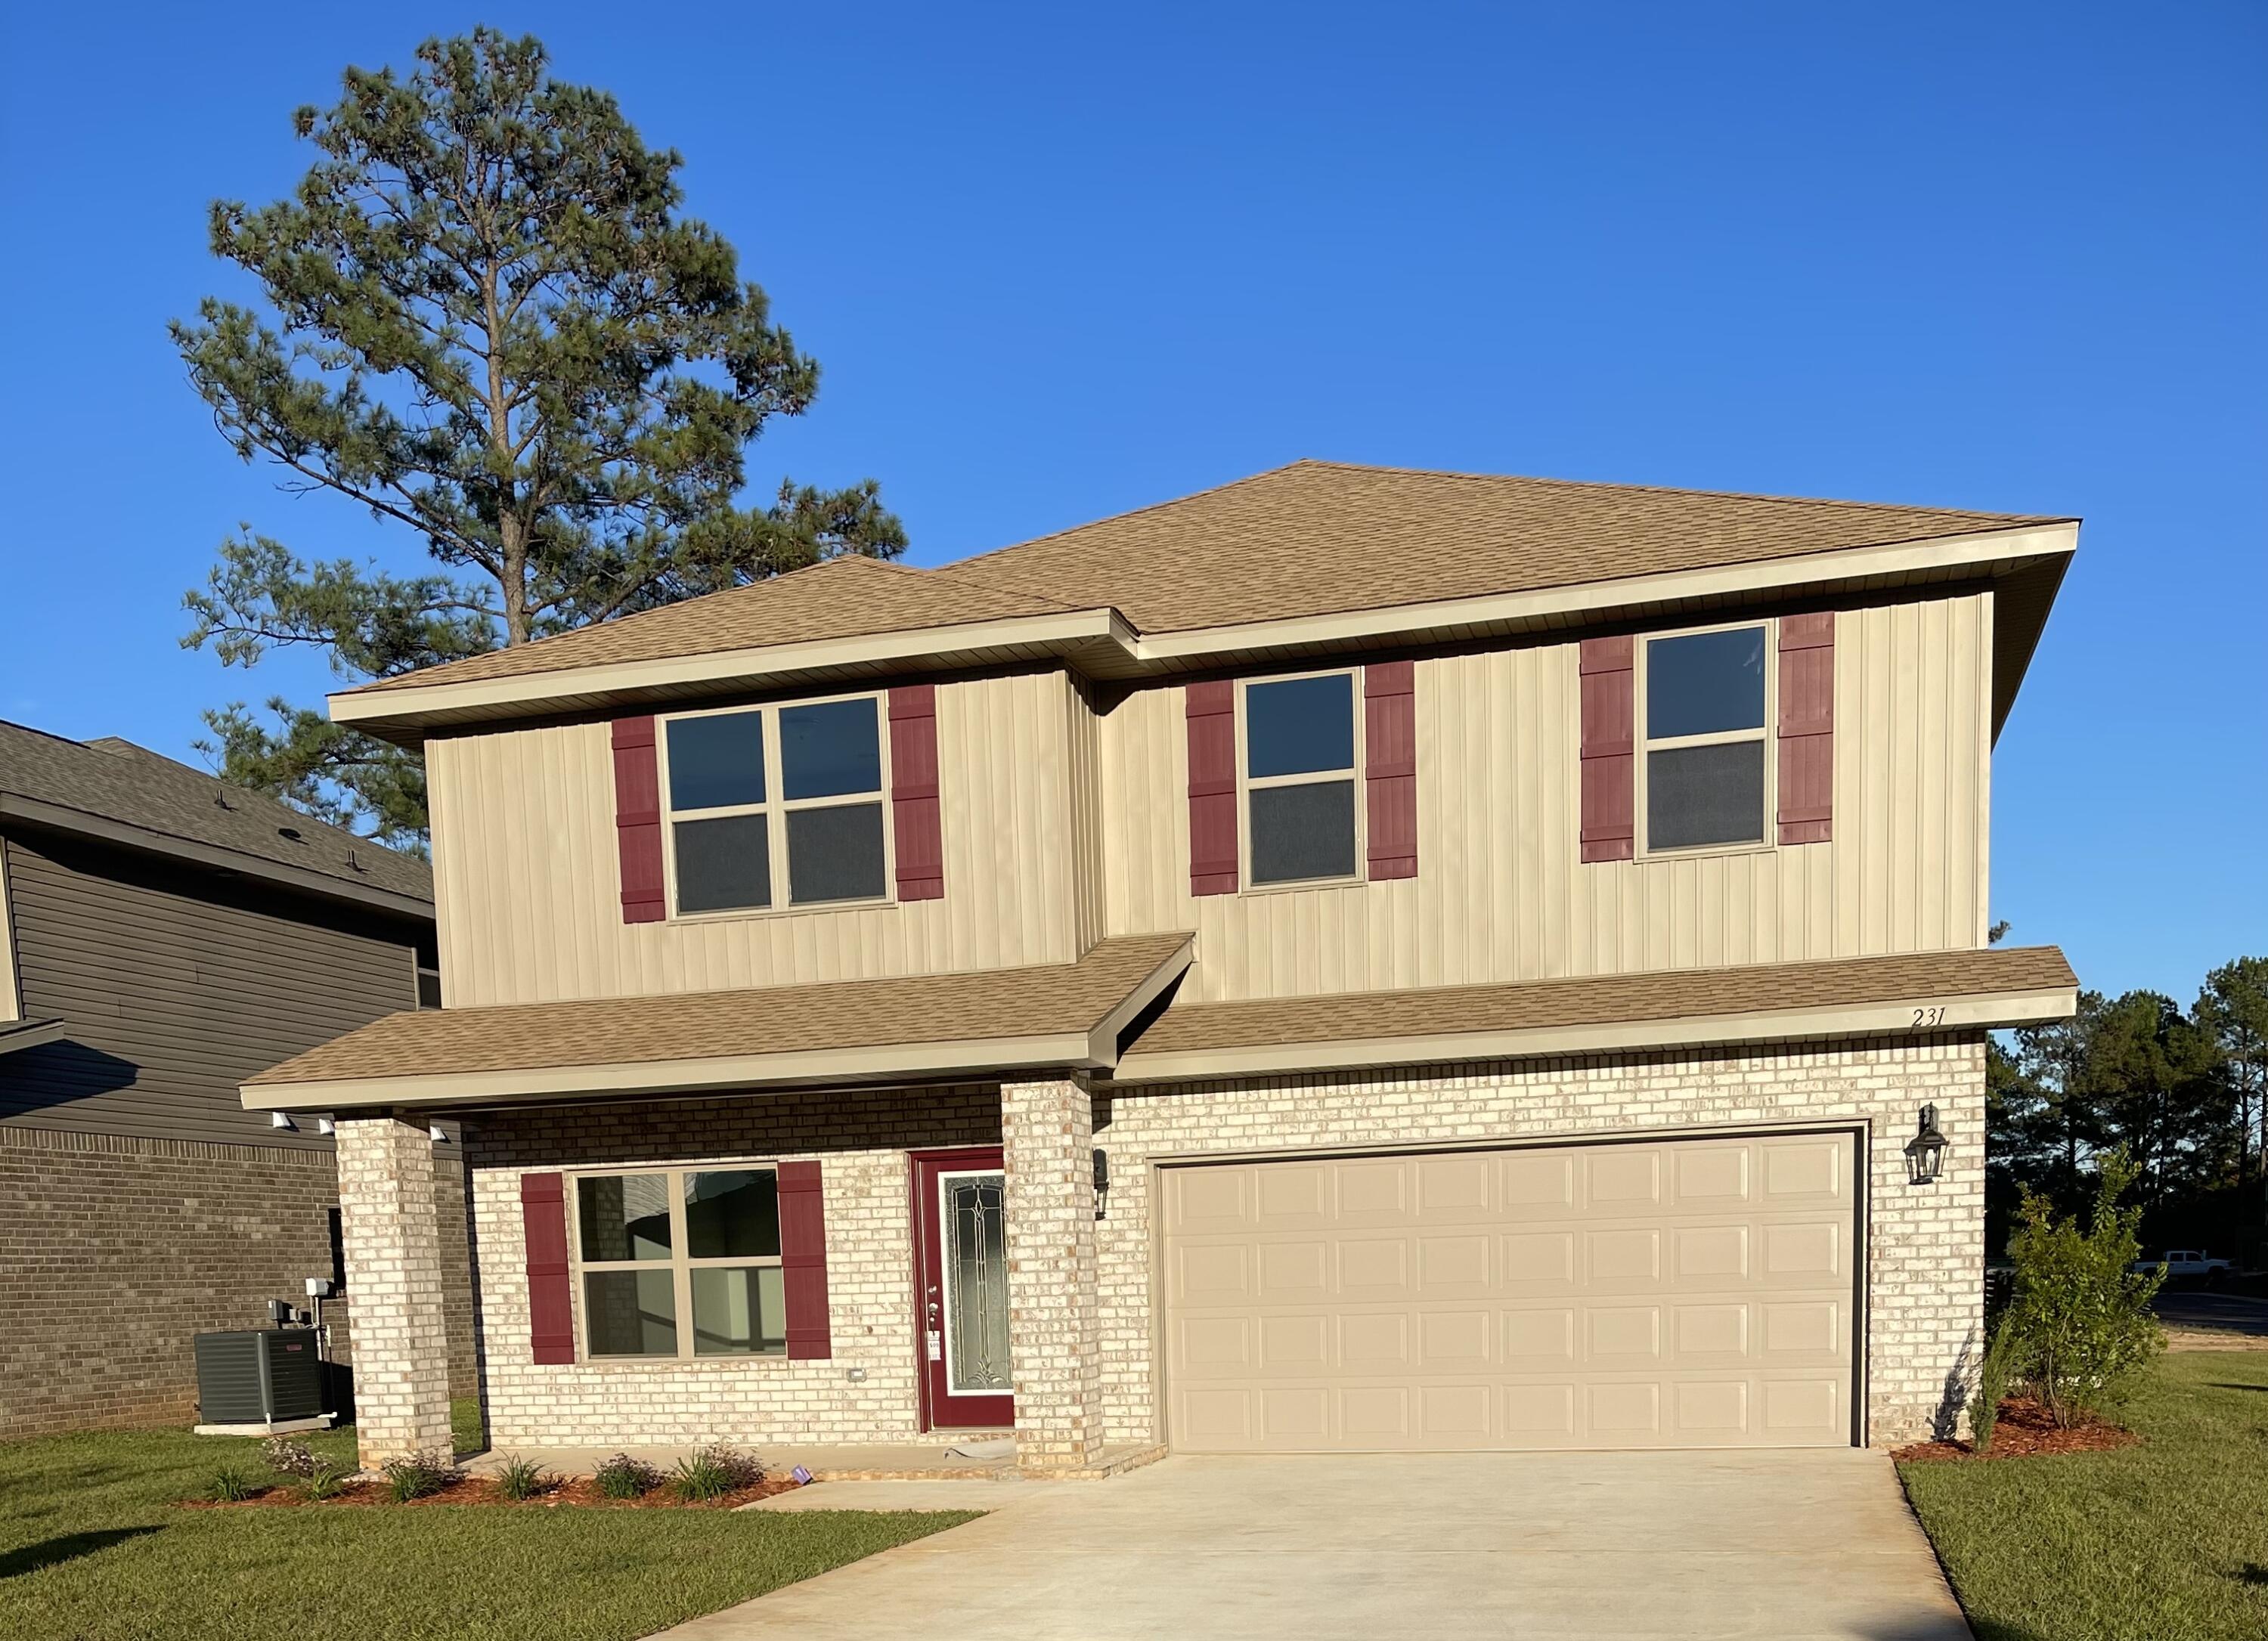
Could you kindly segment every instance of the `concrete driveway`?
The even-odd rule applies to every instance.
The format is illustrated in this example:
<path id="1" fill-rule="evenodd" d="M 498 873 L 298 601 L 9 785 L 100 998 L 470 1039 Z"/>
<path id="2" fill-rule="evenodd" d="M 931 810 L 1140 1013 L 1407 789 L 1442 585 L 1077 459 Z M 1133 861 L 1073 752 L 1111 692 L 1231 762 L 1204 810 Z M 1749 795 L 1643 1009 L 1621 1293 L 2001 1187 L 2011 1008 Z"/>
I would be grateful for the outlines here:
<path id="1" fill-rule="evenodd" d="M 790 1497 L 792 1506 L 998 1507 L 984 1519 L 669 1630 L 670 1641 L 727 1641 L 792 1633 L 801 1637 L 922 1637 L 924 1641 L 1292 1637 L 1303 1641 L 1395 1637 L 1849 1637 L 1874 1641 L 1968 1641 L 1970 1633 L 1883 1456 L 1851 1450 L 1737 1453 L 1174 1458 L 1107 1483 L 830 1483 Z"/>

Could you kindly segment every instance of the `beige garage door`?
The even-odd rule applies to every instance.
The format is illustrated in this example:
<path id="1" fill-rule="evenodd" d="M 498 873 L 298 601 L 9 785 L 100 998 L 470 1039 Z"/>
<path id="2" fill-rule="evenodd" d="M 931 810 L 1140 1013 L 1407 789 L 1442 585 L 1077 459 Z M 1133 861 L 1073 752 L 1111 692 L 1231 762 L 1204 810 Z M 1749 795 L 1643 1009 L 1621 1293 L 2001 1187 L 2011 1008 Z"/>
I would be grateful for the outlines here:
<path id="1" fill-rule="evenodd" d="M 1171 1441 L 1185 1452 L 1843 1445 L 1852 1440 L 1856 1140 L 1836 1133 L 1168 1167 L 1163 1174 L 1167 1365 Z"/>

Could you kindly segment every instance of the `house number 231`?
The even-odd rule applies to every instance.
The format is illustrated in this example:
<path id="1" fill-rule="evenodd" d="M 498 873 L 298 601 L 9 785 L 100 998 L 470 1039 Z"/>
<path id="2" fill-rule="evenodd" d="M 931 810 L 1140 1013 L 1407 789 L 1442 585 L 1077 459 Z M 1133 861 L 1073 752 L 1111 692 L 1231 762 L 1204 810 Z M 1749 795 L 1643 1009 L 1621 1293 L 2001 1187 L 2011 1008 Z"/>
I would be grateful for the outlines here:
<path id="1" fill-rule="evenodd" d="M 1911 1027 L 1915 1029 L 1924 1029 L 1941 1025 L 1945 1012 L 1944 1005 L 1912 1008 Z"/>

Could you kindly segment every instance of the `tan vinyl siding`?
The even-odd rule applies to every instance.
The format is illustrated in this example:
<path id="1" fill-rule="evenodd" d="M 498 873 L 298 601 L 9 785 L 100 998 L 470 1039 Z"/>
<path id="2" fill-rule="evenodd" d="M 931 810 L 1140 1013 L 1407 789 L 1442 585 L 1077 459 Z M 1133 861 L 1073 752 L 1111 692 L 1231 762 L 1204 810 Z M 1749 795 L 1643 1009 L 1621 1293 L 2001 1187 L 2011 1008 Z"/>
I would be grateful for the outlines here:
<path id="1" fill-rule="evenodd" d="M 1107 918 L 1099 724 L 1088 692 L 1075 683 L 1065 691 L 1067 725 L 1074 931 L 1077 952 L 1083 953 L 1106 933 Z"/>
<path id="2" fill-rule="evenodd" d="M 438 740 L 428 744 L 445 1000 L 450 1008 L 571 998 L 706 991 L 1073 961 L 1083 946 L 1075 887 L 1073 771 L 1077 698 L 1066 674 L 1049 671 L 944 683 L 936 690 L 946 888 L 941 900 L 828 910 L 785 911 L 628 925 L 621 921 L 608 724 L 594 722 Z"/>
<path id="3" fill-rule="evenodd" d="M 251 885 L 193 895 L 200 874 L 105 848 L 11 835 L 0 843 L 7 857 L 25 1007 L 30 1018 L 63 1019 L 70 1028 L 63 1040 L 0 1056 L 0 1121 L 32 1127 L 106 1135 L 261 1144 L 321 1144 L 310 1125 L 299 1133 L 272 1131 L 265 1114 L 243 1110 L 238 1085 L 271 1064 L 415 1003 L 415 951 L 408 928 L 398 941 L 296 916 L 278 899 Z"/>
<path id="4" fill-rule="evenodd" d="M 1545 644 L 1421 659 L 1417 666 L 1420 872 L 1415 879 L 1197 898 L 1189 894 L 1182 689 L 1137 691 L 1101 721 L 1109 933 L 1196 929 L 1199 958 L 1182 994 L 1190 1001 L 1383 990 L 1849 957 L 1981 946 L 1985 927 L 1990 593 L 1842 611 L 1837 631 L 1833 842 L 1736 852 L 1581 865 L 1579 859 L 1577 645 Z"/>

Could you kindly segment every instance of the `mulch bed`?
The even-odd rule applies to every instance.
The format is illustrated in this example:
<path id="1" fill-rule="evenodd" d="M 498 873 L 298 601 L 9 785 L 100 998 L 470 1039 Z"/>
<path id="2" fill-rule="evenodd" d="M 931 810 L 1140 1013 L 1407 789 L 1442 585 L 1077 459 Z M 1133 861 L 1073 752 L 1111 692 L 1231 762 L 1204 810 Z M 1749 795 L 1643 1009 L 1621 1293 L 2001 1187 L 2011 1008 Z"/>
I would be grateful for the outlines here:
<path id="1" fill-rule="evenodd" d="M 728 1510 L 796 1488 L 799 1484 L 787 1475 L 768 1476 L 751 1485 L 707 1500 L 684 1501 L 665 1483 L 635 1498 L 619 1499 L 602 1496 L 592 1477 L 562 1479 L 548 1490 L 525 1500 L 506 1499 L 491 1477 L 466 1477 L 423 1498 L 397 1504 L 384 1482 L 355 1483 L 327 1500 L 311 1500 L 301 1487 L 286 1484 L 269 1486 L 240 1501 L 182 1500 L 181 1507 L 205 1510 L 231 1510 L 288 1506 L 330 1508 L 462 1505 L 537 1509 L 567 1506 L 623 1509 Z"/>
<path id="2" fill-rule="evenodd" d="M 2141 1439 L 2134 1432 L 2103 1420 L 2092 1420 L 2067 1428 L 2057 1427 L 2044 1405 L 2029 1397 L 2010 1397 L 2001 1402 L 1989 1453 L 1979 1455 L 1967 1441 L 1934 1441 L 1917 1444 L 1896 1450 L 1891 1457 L 1901 1461 L 1987 1461 L 2110 1450 L 2137 1445 Z"/>

